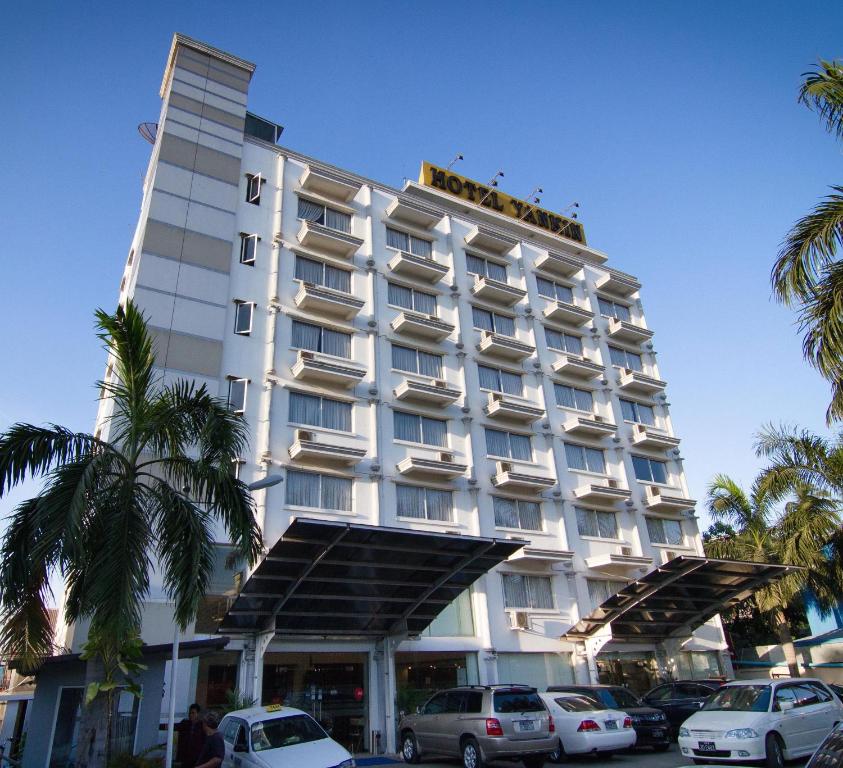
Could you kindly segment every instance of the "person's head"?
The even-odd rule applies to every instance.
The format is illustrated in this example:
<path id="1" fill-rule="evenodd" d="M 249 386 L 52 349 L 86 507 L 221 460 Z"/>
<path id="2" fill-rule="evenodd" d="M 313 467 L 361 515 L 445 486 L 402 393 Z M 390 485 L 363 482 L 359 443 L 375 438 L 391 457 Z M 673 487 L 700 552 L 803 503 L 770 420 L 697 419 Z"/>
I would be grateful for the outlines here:
<path id="1" fill-rule="evenodd" d="M 200 719 L 201 709 L 198 703 L 194 703 L 190 705 L 188 712 L 188 717 L 191 722 L 198 722 Z"/>
<path id="2" fill-rule="evenodd" d="M 203 721 L 203 727 L 207 735 L 209 735 L 215 732 L 219 726 L 220 718 L 216 712 L 210 711 L 204 715 Z"/>

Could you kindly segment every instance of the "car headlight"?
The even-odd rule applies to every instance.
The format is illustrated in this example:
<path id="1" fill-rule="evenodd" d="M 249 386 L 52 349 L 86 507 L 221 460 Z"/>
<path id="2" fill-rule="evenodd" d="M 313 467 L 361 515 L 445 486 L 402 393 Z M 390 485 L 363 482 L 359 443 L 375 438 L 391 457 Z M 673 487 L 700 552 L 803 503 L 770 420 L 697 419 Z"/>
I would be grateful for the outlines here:
<path id="1" fill-rule="evenodd" d="M 686 727 L 682 726 L 679 730 L 679 736 L 682 737 L 688 737 L 690 736 L 690 732 Z"/>
<path id="2" fill-rule="evenodd" d="M 664 721 L 666 720 L 666 716 L 663 712 L 659 712 L 656 716 L 656 720 L 659 721 Z"/>
<path id="3" fill-rule="evenodd" d="M 724 735 L 724 738 L 747 739 L 754 738 L 758 738 L 758 734 L 753 728 L 741 728 L 727 731 Z"/>

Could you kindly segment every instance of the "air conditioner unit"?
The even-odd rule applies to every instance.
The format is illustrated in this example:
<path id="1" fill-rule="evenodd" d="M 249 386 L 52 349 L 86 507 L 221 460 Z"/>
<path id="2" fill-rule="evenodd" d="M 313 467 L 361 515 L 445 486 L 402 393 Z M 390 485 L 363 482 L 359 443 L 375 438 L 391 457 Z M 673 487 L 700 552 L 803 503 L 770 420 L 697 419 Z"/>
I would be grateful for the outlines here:
<path id="1" fill-rule="evenodd" d="M 667 564 L 666 563 L 674 559 L 679 556 L 679 553 L 669 550 L 663 550 L 663 563 Z"/>
<path id="2" fill-rule="evenodd" d="M 617 480 L 613 479 L 609 479 L 607 482 L 607 486 L 610 488 L 619 488 L 619 484 Z"/>
<path id="3" fill-rule="evenodd" d="M 497 464 L 497 468 L 498 474 L 512 472 L 512 464 L 508 462 L 498 461 Z"/>
<path id="4" fill-rule="evenodd" d="M 531 627 L 531 620 L 529 614 L 525 611 L 515 611 L 510 614 L 511 628 L 523 630 L 529 630 Z"/>
<path id="5" fill-rule="evenodd" d="M 594 421 L 599 422 L 603 422 L 605 421 L 604 417 L 598 414 L 593 414 L 592 417 Z"/>
<path id="6" fill-rule="evenodd" d="M 312 351 L 300 350 L 298 354 L 299 354 L 300 359 L 310 360 L 314 359 L 314 355 Z"/>
<path id="7" fill-rule="evenodd" d="M 482 330 L 481 335 L 482 339 L 492 338 L 495 332 L 487 330 Z"/>
<path id="8" fill-rule="evenodd" d="M 436 314 L 428 314 L 427 316 L 429 320 L 434 321 L 438 321 L 438 318 Z"/>
<path id="9" fill-rule="evenodd" d="M 620 546 L 620 555 L 627 557 L 633 557 L 633 551 L 631 546 Z"/>
<path id="10" fill-rule="evenodd" d="M 503 400 L 503 395 L 500 393 L 489 393 L 489 400 L 492 402 L 498 402 Z"/>
<path id="11" fill-rule="evenodd" d="M 634 424 L 634 429 L 637 433 L 642 434 L 646 431 L 646 429 L 643 425 L 637 424 L 635 426 Z"/>
<path id="12" fill-rule="evenodd" d="M 439 452 L 439 461 L 446 463 L 454 463 L 454 454 L 449 452 Z"/>
<path id="13" fill-rule="evenodd" d="M 660 496 L 660 490 L 658 487 L 654 486 L 649 486 L 649 493 L 654 496 Z"/>
<path id="14" fill-rule="evenodd" d="M 295 441 L 314 441 L 314 434 L 312 431 L 301 429 L 295 429 Z"/>
<path id="15" fill-rule="evenodd" d="M 303 285 L 308 288 L 312 288 L 316 287 L 316 284 L 312 282 L 307 281 L 303 281 Z"/>
<path id="16" fill-rule="evenodd" d="M 438 388 L 446 388 L 447 386 L 447 382 L 443 380 L 434 380 L 433 385 Z"/>

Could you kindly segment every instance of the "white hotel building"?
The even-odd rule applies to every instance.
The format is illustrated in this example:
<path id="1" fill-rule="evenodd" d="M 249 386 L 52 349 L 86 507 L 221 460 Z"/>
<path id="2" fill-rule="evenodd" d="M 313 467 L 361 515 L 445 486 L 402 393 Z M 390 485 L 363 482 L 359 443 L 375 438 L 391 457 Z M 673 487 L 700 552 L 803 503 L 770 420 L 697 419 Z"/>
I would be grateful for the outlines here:
<path id="1" fill-rule="evenodd" d="M 280 127 L 247 113 L 252 64 L 177 34 L 161 87 L 163 105 L 145 183 L 141 212 L 122 281 L 120 301 L 132 298 L 147 314 L 165 378 L 191 377 L 231 403 L 250 425 L 252 447 L 237 469 L 246 483 L 281 474 L 285 481 L 254 493 L 267 552 L 261 591 L 244 598 L 253 573 L 226 571 L 223 541 L 218 578 L 192 636 L 230 636 L 226 650 L 180 663 L 179 712 L 193 699 L 213 707 L 234 686 L 268 703 L 283 700 L 332 720 L 336 737 L 360 750 L 392 747 L 396 713 L 414 706 L 428 691 L 455 683 L 522 682 L 538 686 L 575 681 L 623 681 L 640 690 L 663 678 L 731 673 L 717 617 L 678 637 L 660 638 L 636 622 L 639 641 L 618 630 L 592 638 L 565 635 L 619 588 L 677 557 L 702 555 L 700 536 L 636 279 L 607 265 L 606 255 L 585 244 L 581 226 L 564 218 L 566 238 L 536 215 L 516 217 L 489 194 L 482 205 L 466 200 L 466 179 L 432 185 L 430 175 L 397 189 L 279 146 Z M 436 565 L 420 565 L 385 528 L 426 533 L 417 539 L 428 558 L 446 541 L 516 540 L 490 570 L 470 573 L 471 589 L 447 591 Z M 316 531 L 378 527 L 386 538 L 369 550 L 319 550 L 312 559 L 271 554 L 294 520 L 329 523 Z M 343 557 L 351 564 L 399 552 L 390 575 L 344 591 Z M 167 606 L 151 602 L 143 631 L 148 642 L 165 642 L 173 636 Z M 424 602 L 424 613 L 411 614 L 401 601 L 409 593 Z M 358 601 L 346 620 L 336 605 L 352 596 Z M 78 649 L 82 633 L 71 628 L 62 641 Z M 304 570 L 270 572 L 286 562 Z M 332 563 L 334 578 L 313 574 Z M 288 589 L 310 585 L 292 600 Z"/>

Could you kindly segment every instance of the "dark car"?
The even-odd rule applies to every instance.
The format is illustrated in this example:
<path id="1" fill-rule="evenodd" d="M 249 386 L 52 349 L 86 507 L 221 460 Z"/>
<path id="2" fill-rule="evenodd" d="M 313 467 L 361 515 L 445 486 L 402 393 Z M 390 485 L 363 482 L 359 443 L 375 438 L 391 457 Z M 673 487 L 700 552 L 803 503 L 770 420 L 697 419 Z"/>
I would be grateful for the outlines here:
<path id="1" fill-rule="evenodd" d="M 807 764 L 805 768 L 843 768 L 843 722 L 834 727 L 818 748 Z M 841 689 L 841 686 L 831 686 L 837 689 Z M 837 690 L 838 697 L 841 692 Z"/>
<path id="2" fill-rule="evenodd" d="M 685 680 L 668 682 L 655 687 L 642 696 L 642 703 L 660 709 L 665 713 L 673 736 L 677 736 L 679 728 L 685 720 L 693 714 L 699 711 L 709 696 L 723 685 L 727 681 L 716 679 L 705 680 Z"/>
<path id="3" fill-rule="evenodd" d="M 546 689 L 550 692 L 564 692 L 577 694 L 610 708 L 624 711 L 631 717 L 636 735 L 636 746 L 652 746 L 655 751 L 666 751 L 670 745 L 669 727 L 665 715 L 660 709 L 644 705 L 630 690 L 622 686 L 602 685 L 573 685 L 569 686 L 551 686 Z"/>

